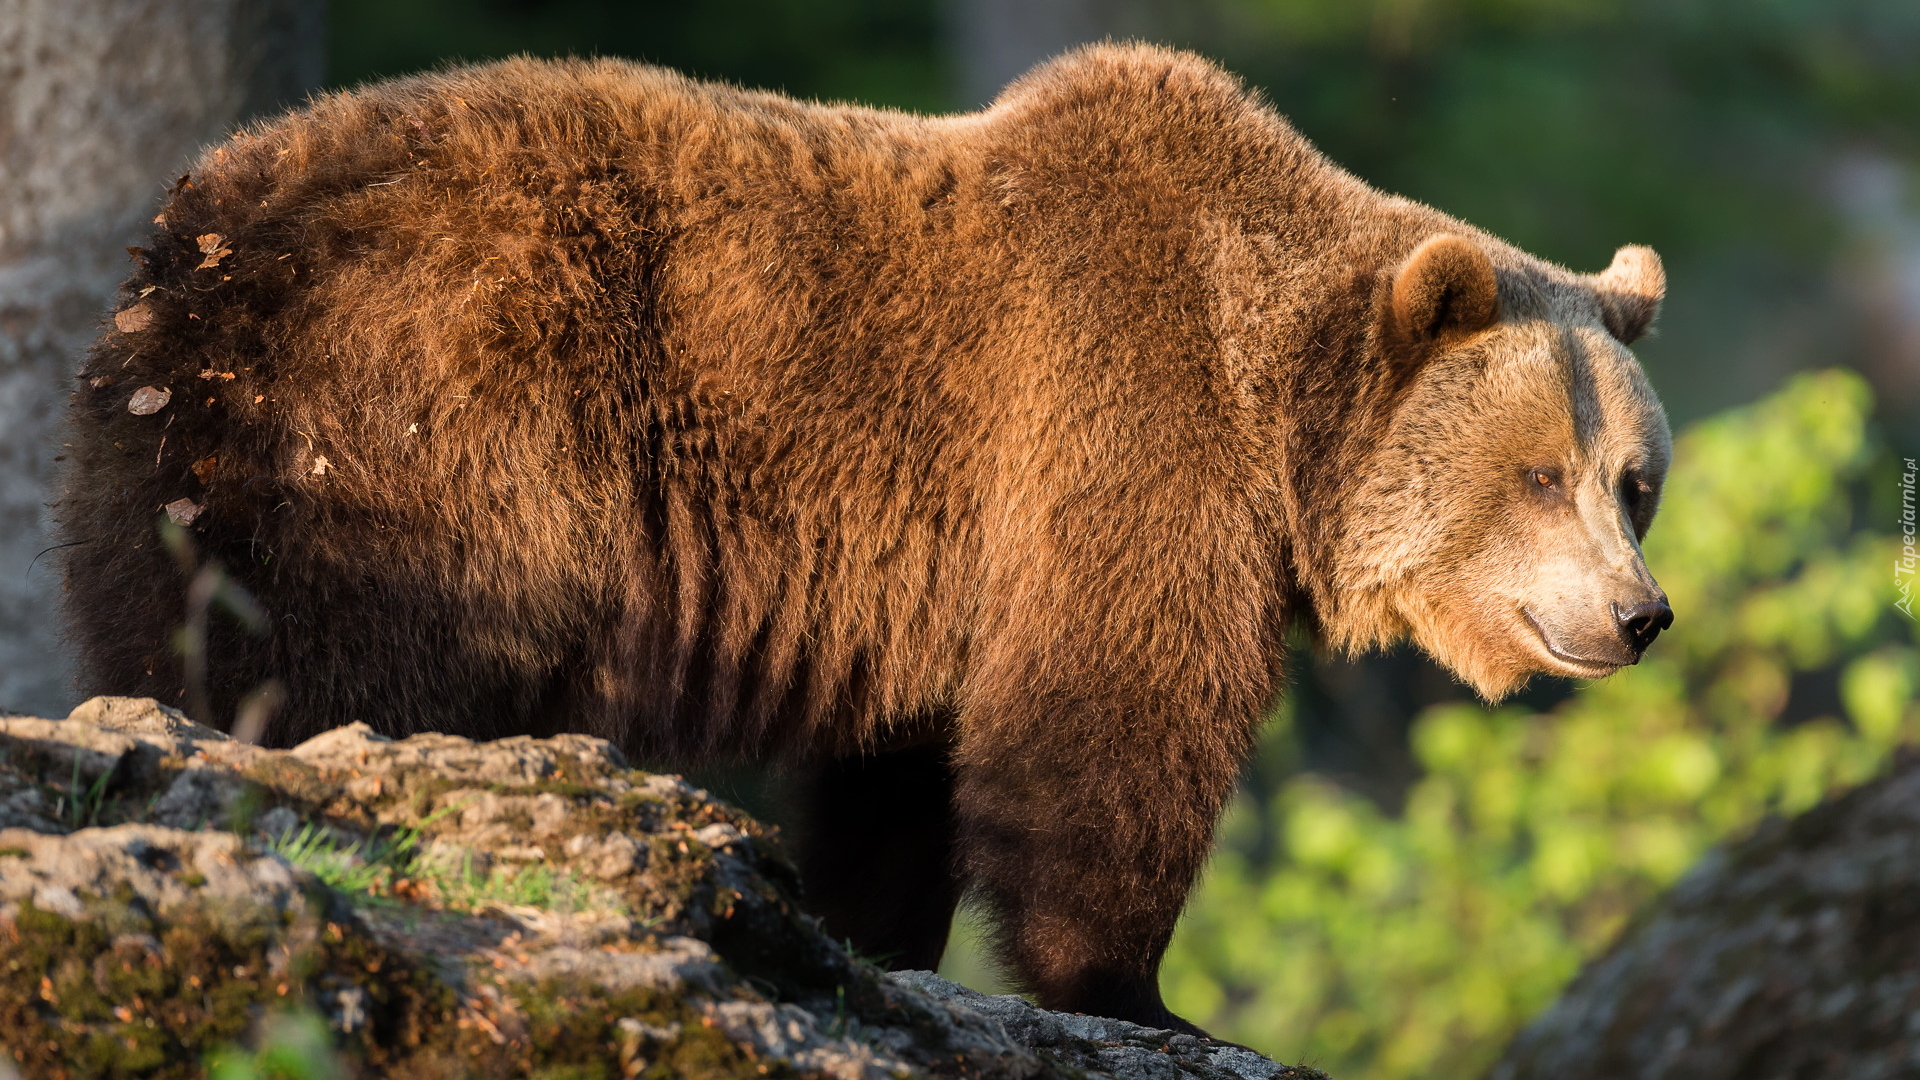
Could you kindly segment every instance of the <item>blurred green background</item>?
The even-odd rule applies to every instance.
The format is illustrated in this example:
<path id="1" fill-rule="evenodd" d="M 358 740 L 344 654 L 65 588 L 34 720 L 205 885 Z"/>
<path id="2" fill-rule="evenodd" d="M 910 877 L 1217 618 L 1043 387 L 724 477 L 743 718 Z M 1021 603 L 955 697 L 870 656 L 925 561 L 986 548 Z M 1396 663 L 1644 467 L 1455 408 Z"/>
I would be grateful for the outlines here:
<path id="1" fill-rule="evenodd" d="M 330 54 L 335 85 L 509 53 L 626 55 L 796 95 L 921 110 L 972 108 L 1025 64 L 1078 40 L 1137 35 L 1196 48 L 1244 75 L 1327 153 L 1375 185 L 1423 200 L 1578 270 L 1600 270 L 1620 243 L 1648 242 L 1663 254 L 1671 285 L 1659 332 L 1636 348 L 1682 433 L 1672 483 L 1646 552 L 1680 616 L 1646 663 L 1592 687 L 1544 680 L 1515 704 L 1488 711 L 1420 657 L 1304 658 L 1224 828 L 1221 849 L 1168 959 L 1164 981 L 1174 1007 L 1220 1034 L 1342 1078 L 1473 1077 L 1643 903 L 1717 842 L 1878 773 L 1920 735 L 1915 624 L 1892 609 L 1899 458 L 1920 455 L 1920 11 L 1912 0 L 919 0 L 706 0 L 673 4 L 595 0 L 331 0 Z M 994 976 L 969 931 L 949 956 L 948 973 L 990 989 Z"/>

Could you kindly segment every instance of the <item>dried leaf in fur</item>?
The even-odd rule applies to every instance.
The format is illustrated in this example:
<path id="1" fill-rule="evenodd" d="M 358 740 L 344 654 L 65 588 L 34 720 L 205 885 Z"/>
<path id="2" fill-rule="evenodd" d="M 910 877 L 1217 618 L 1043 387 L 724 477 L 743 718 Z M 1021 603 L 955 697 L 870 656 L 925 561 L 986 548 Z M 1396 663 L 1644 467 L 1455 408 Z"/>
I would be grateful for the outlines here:
<path id="1" fill-rule="evenodd" d="M 146 303 L 140 303 L 116 313 L 113 320 L 117 330 L 123 333 L 135 333 L 146 329 L 153 322 L 153 311 Z"/>
<path id="2" fill-rule="evenodd" d="M 324 476 L 332 466 L 329 459 L 323 455 L 317 455 L 314 460 L 312 467 L 310 471 L 312 475 L 319 476 Z"/>
<path id="3" fill-rule="evenodd" d="M 203 484 L 209 484 L 218 464 L 218 456 L 209 456 L 193 463 L 191 469 L 198 480 Z"/>
<path id="4" fill-rule="evenodd" d="M 204 511 L 204 506 L 188 498 L 182 498 L 166 504 L 163 508 L 171 522 L 182 527 L 189 526 Z"/>
<path id="5" fill-rule="evenodd" d="M 232 253 L 232 248 L 222 246 L 225 237 L 217 233 L 207 233 L 196 237 L 198 249 L 206 256 L 195 269 L 204 269 L 217 266 L 222 258 Z"/>
<path id="6" fill-rule="evenodd" d="M 132 394 L 127 407 L 130 413 L 142 416 L 154 414 L 164 408 L 171 399 L 171 390 L 167 388 L 160 388 L 149 386 L 142 386 Z"/>

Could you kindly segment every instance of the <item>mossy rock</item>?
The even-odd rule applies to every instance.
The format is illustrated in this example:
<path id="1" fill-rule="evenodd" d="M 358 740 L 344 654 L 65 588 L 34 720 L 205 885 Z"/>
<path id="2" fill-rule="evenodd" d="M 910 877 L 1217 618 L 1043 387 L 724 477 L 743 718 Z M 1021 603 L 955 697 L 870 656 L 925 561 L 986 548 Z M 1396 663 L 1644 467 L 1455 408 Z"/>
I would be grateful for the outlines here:
<path id="1" fill-rule="evenodd" d="M 478 742 L 435 734 L 394 741 L 352 724 L 284 752 L 239 743 L 148 700 L 94 699 L 63 721 L 0 717 L 0 1039 L 28 1078 L 203 1076 L 217 1054 L 244 1056 L 292 1024 L 322 1033 L 317 1075 L 411 1077 L 1008 1077 L 1101 1076 L 1314 1077 L 1238 1049 L 1090 1018 L 1055 1018 L 1016 998 L 982 998 L 923 973 L 891 978 L 837 946 L 796 906 L 797 880 L 765 827 L 677 778 L 632 770 L 605 741 L 573 735 Z"/>

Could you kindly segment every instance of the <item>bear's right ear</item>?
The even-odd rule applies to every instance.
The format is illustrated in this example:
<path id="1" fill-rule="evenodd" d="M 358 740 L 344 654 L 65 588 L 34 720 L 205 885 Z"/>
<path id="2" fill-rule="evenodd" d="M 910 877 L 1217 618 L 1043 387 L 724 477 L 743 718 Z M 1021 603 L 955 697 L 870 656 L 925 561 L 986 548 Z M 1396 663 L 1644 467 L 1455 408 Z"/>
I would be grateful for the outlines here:
<path id="1" fill-rule="evenodd" d="M 1620 247 L 1608 269 L 1590 279 L 1600 301 L 1604 323 L 1611 334 L 1623 344 L 1631 344 L 1646 333 L 1659 312 L 1666 287 L 1664 272 L 1659 256 L 1650 248 L 1638 244 Z"/>
<path id="2" fill-rule="evenodd" d="M 1399 330 L 1413 339 L 1428 341 L 1459 339 L 1487 328 L 1499 317 L 1498 282 L 1490 259 L 1478 245 L 1456 234 L 1439 234 L 1424 241 L 1397 271 L 1392 288 L 1392 309 Z"/>

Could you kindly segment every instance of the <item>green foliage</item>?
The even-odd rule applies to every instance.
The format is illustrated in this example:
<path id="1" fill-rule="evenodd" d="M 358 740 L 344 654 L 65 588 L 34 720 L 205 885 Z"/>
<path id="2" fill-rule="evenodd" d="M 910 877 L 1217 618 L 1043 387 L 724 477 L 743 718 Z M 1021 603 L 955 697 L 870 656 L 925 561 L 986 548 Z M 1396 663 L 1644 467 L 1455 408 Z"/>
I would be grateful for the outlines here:
<path id="1" fill-rule="evenodd" d="M 57 810 L 64 809 L 68 819 L 68 828 L 77 830 L 82 827 L 97 824 L 106 789 L 112 774 L 111 770 L 103 772 L 82 792 L 79 781 L 80 754 L 75 753 L 72 766 L 72 776 L 63 802 L 55 804 Z"/>
<path id="2" fill-rule="evenodd" d="M 1855 486 L 1871 462 L 1866 389 L 1857 377 L 1837 371 L 1799 377 L 1771 398 L 1693 426 L 1682 438 L 1646 558 L 1672 597 L 1678 620 L 1639 666 L 1587 686 L 1551 712 L 1453 705 L 1428 710 L 1412 730 L 1424 772 L 1398 821 L 1319 777 L 1296 775 L 1267 806 L 1244 801 L 1230 813 L 1223 845 L 1166 962 L 1163 979 L 1172 1007 L 1219 1034 L 1350 1080 L 1479 1076 L 1510 1036 L 1616 935 L 1633 911 L 1675 880 L 1711 846 L 1748 829 L 1766 814 L 1792 814 L 1885 768 L 1895 747 L 1920 739 L 1920 664 L 1912 624 L 1891 609 L 1892 545 L 1887 535 L 1854 531 Z M 1268 735 L 1267 753 L 1284 754 L 1293 733 L 1281 722 Z M 1269 857 L 1250 838 L 1278 836 L 1280 851 Z"/>
<path id="3" fill-rule="evenodd" d="M 288 830 L 268 845 L 268 849 L 293 865 L 307 870 L 329 887 L 342 892 L 363 893 L 381 891 L 414 862 L 419 840 L 418 830 L 402 829 L 389 836 L 377 836 L 343 845 L 332 831 L 309 822 Z"/>
<path id="4" fill-rule="evenodd" d="M 494 865 L 483 871 L 474 865 L 471 854 L 463 855 L 457 865 L 447 860 L 421 860 L 415 867 L 416 878 L 445 908 L 473 911 L 494 903 L 554 910 L 575 910 L 588 908 L 625 912 L 626 905 L 615 891 L 595 887 L 570 870 L 556 870 L 546 865 L 510 866 Z"/>
<path id="5" fill-rule="evenodd" d="M 420 828 L 407 828 L 343 844 L 335 832 L 310 822 L 289 830 L 268 844 L 268 849 L 296 866 L 307 870 L 329 887 L 348 894 L 425 900 L 450 910 L 473 911 L 494 904 L 561 910 L 599 909 L 624 912 L 628 907 L 617 892 L 591 884 L 572 871 L 543 865 L 478 867 L 471 852 L 429 852 L 423 848 L 421 829 L 450 811 L 443 810 L 425 820 Z"/>
<path id="6" fill-rule="evenodd" d="M 208 1080 L 344 1080 L 350 1074 L 333 1047 L 333 1040 L 326 1021 L 314 1011 L 304 1010 L 275 1012 L 263 1023 L 258 1048 L 250 1052 L 236 1046 L 230 1046 L 210 1056 L 207 1067 Z"/>

